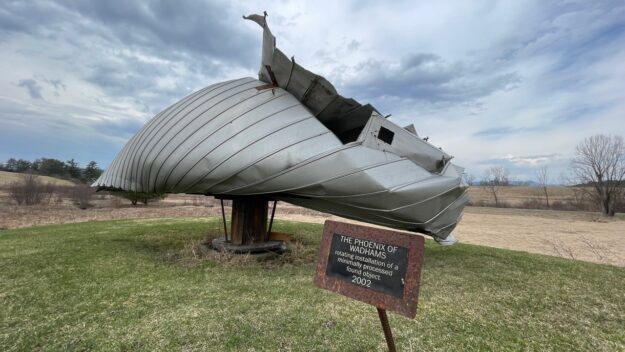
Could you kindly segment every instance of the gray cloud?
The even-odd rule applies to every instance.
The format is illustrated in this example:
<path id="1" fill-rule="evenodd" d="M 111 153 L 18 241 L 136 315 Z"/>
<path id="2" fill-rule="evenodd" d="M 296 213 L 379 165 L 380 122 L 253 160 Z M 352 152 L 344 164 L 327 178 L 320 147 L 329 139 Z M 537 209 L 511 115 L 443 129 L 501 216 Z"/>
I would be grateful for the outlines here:
<path id="1" fill-rule="evenodd" d="M 240 18 L 241 14 L 234 16 L 228 2 L 212 1 L 208 2 L 186 1 L 171 1 L 163 0 L 147 2 L 139 2 L 119 0 L 107 1 L 90 1 L 61 2 L 60 6 L 64 6 L 66 10 L 100 26 L 100 30 L 106 30 L 116 39 L 131 47 L 144 49 L 157 56 L 181 58 L 188 53 L 205 56 L 206 61 L 218 59 L 241 65 L 254 64 L 257 59 L 251 49 L 258 47 L 258 39 L 254 32 L 247 31 L 243 25 L 232 20 L 232 18 Z"/>
<path id="2" fill-rule="evenodd" d="M 183 55 L 188 52 L 205 55 L 207 59 L 216 58 L 245 65 L 254 63 L 257 59 L 249 49 L 256 47 L 258 38 L 239 23 L 233 22 L 234 14 L 229 2 L 213 1 L 208 2 L 159 0 L 147 2 L 139 2 L 119 0 L 103 1 L 90 1 L 85 0 L 68 2 L 60 1 L 38 1 L 32 2 L 8 1 L 0 12 L 0 33 L 22 32 L 50 38 L 70 34 L 75 37 L 96 34 L 124 43 L 129 47 L 147 50 L 156 55 L 171 57 Z M 236 14 L 237 19 L 243 14 Z"/>
<path id="3" fill-rule="evenodd" d="M 359 49 L 361 45 L 361 43 L 356 40 L 351 40 L 347 45 L 347 49 L 351 51 L 355 51 Z"/>
<path id="4" fill-rule="evenodd" d="M 424 6 L 403 0 L 391 6 L 375 3 L 322 1 L 313 3 L 278 2 L 265 4 L 273 31 L 282 49 L 298 58 L 304 66 L 327 77 L 342 93 L 373 104 L 383 113 L 392 113 L 396 123 L 410 124 L 456 155 L 459 164 L 479 169 L 495 161 L 521 173 L 524 168 L 533 172 L 531 161 L 551 153 L 567 156 L 581 137 L 595 133 L 624 133 L 622 124 L 623 50 L 625 7 L 620 1 L 584 2 L 566 1 L 538 2 L 440 3 Z M 0 98 L 0 152 L 11 153 L 31 148 L 36 158 L 40 150 L 66 150 L 69 159 L 77 151 L 100 156 L 98 160 L 103 166 L 145 120 L 194 90 L 222 80 L 254 74 L 258 66 L 261 33 L 256 25 L 242 20 L 240 15 L 264 9 L 244 2 L 208 1 L 122 1 L 6 0 L 0 6 L 0 44 L 3 94 Z M 78 134 L 82 140 L 80 149 L 64 145 Z M 55 139 L 55 144 L 46 144 L 45 138 Z M 549 163 L 552 168 L 563 159 Z M 498 157 L 507 153 L 515 158 Z"/>
<path id="5" fill-rule="evenodd" d="M 144 123 L 140 121 L 132 120 L 103 120 L 92 123 L 89 127 L 101 134 L 111 136 L 116 136 L 120 137 L 124 139 L 128 139 L 142 127 Z"/>
<path id="6" fill-rule="evenodd" d="M 459 62 L 452 63 L 448 62 L 438 55 L 430 53 L 414 53 L 397 62 L 391 62 L 372 59 L 362 62 L 353 67 L 353 78 L 346 83 L 346 87 L 349 91 L 356 92 L 370 99 L 374 99 L 378 97 L 392 97 L 419 102 L 438 103 L 461 103 L 478 99 L 489 95 L 497 91 L 511 89 L 520 82 L 520 77 L 515 72 L 488 72 L 480 65 L 471 65 Z"/>
<path id="7" fill-rule="evenodd" d="M 209 2 L 181 1 L 174 2 L 163 0 L 140 2 L 114 0 L 109 1 L 62 1 L 8 2 L 0 11 L 0 41 L 16 34 L 25 34 L 37 40 L 57 44 L 51 54 L 39 48 L 28 48 L 32 55 L 71 65 L 70 69 L 75 76 L 100 88 L 106 96 L 134 102 L 139 110 L 150 114 L 154 114 L 188 93 L 213 82 L 212 77 L 227 77 L 230 72 L 256 68 L 260 45 L 260 31 L 250 30 L 228 2 L 213 1 Z M 20 86 L 27 88 L 31 97 L 41 99 L 41 84 L 49 84 L 57 97 L 67 87 L 60 79 L 48 79 L 42 75 L 35 75 L 35 80 L 21 82 Z M 110 99 L 95 99 L 102 102 Z"/>
<path id="8" fill-rule="evenodd" d="M 47 78 L 43 75 L 35 75 L 35 77 L 38 81 L 43 82 L 49 85 L 55 89 L 57 91 L 64 90 L 68 87 L 63 83 L 63 81 L 59 79 L 49 79 Z"/>
<path id="9" fill-rule="evenodd" d="M 166 89 L 158 87 L 157 80 L 169 74 L 169 66 L 153 63 L 140 62 L 135 58 L 119 55 L 114 56 L 116 57 L 103 58 L 99 61 L 90 63 L 85 69 L 85 80 L 92 83 L 101 88 L 109 95 L 115 97 L 133 97 L 141 101 L 145 100 L 147 105 L 158 104 L 161 98 L 149 99 L 150 96 L 156 96 L 173 94 L 177 93 L 180 94 L 185 92 L 172 92 Z"/>
<path id="10" fill-rule="evenodd" d="M 515 134 L 526 133 L 537 132 L 544 128 L 543 126 L 525 127 L 517 127 L 504 126 L 500 127 L 496 127 L 484 129 L 478 131 L 472 134 L 477 137 L 496 138 L 502 138 L 509 137 Z M 551 121 L 545 121 L 545 123 L 549 123 Z"/>
<path id="11" fill-rule="evenodd" d="M 58 12 L 51 3 L 45 2 L 27 3 L 20 1 L 7 1 L 2 3 L 2 9 L 0 9 L 0 33 L 5 35 L 15 32 L 22 32 L 26 33 L 41 32 L 53 21 L 54 15 Z"/>
<path id="12" fill-rule="evenodd" d="M 40 102 L 37 106 L 33 106 L 13 100 L 5 99 L 0 99 L 0 126 L 7 130 L 21 127 L 25 134 L 31 133 L 44 135 L 51 132 L 60 133 L 64 136 L 79 136 L 88 141 L 90 137 L 114 141 L 119 144 L 131 137 L 144 123 L 138 119 L 111 119 L 105 117 L 119 115 L 125 112 L 120 108 L 110 108 L 104 109 L 96 105 L 89 107 L 56 104 L 45 101 Z M 29 142 L 35 144 L 45 144 L 44 140 L 30 140 Z M 3 137 L 8 138 L 12 136 L 3 130 Z M 94 149 L 99 148 L 93 144 Z M 88 119 L 84 116 L 93 117 Z M 67 138 L 66 142 L 71 141 Z"/>
<path id="13" fill-rule="evenodd" d="M 48 86 L 52 91 L 53 95 L 58 97 L 62 91 L 66 91 L 67 87 L 63 81 L 59 79 L 49 79 L 43 75 L 35 74 L 34 78 L 37 82 L 48 85 Z"/>
<path id="14" fill-rule="evenodd" d="M 28 91 L 29 95 L 32 99 L 37 99 L 42 100 L 43 98 L 41 93 L 42 93 L 43 88 L 39 85 L 37 81 L 33 79 L 21 79 L 16 85 L 24 88 Z"/>

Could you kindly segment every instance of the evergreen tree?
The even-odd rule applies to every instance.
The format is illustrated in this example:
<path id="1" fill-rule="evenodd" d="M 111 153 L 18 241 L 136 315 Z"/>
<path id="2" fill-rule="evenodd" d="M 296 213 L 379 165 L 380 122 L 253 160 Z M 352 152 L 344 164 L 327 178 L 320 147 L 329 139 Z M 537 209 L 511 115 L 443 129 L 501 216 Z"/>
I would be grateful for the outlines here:
<path id="1" fill-rule="evenodd" d="M 83 180 L 90 183 L 95 181 L 102 173 L 102 169 L 100 169 L 95 161 L 90 161 L 83 171 Z"/>
<path id="2" fill-rule="evenodd" d="M 78 163 L 73 159 L 71 159 L 65 162 L 65 169 L 68 176 L 74 179 L 80 179 L 81 175 L 81 170 L 78 165 Z"/>
<path id="3" fill-rule="evenodd" d="M 16 163 L 16 171 L 19 172 L 26 172 L 30 170 L 32 165 L 30 161 L 22 159 L 18 159 Z"/>
<path id="4" fill-rule="evenodd" d="M 39 173 L 43 175 L 54 176 L 61 176 L 61 177 L 66 175 L 65 163 L 61 160 L 50 158 L 42 158 L 38 169 Z"/>
<path id="5" fill-rule="evenodd" d="M 31 164 L 31 170 L 38 172 L 40 168 L 42 162 L 41 159 L 35 159 Z"/>
<path id="6" fill-rule="evenodd" d="M 17 160 L 13 158 L 11 158 L 6 162 L 5 166 L 6 170 L 12 172 L 16 172 L 17 170 Z"/>

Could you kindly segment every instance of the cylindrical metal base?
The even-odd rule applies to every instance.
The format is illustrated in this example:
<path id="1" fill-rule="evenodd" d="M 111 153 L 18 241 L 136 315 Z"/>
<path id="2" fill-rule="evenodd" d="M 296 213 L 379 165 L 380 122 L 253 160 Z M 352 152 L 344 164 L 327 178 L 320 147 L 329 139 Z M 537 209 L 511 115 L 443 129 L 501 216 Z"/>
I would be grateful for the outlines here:
<path id="1" fill-rule="evenodd" d="M 232 207 L 230 240 L 233 245 L 249 245 L 257 243 L 266 242 L 268 210 L 268 200 L 263 197 L 241 197 L 233 199 Z"/>
<path id="2" fill-rule="evenodd" d="M 281 253 L 286 252 L 286 244 L 282 241 L 270 240 L 271 229 L 275 212 L 275 200 L 271 221 L 267 228 L 268 212 L 268 198 L 261 196 L 235 196 L 231 197 L 219 196 L 215 196 L 222 201 L 222 213 L 226 237 L 213 240 L 210 246 L 219 251 L 228 251 L 234 253 L 264 253 L 268 252 Z M 232 205 L 230 231 L 227 229 L 223 207 L 223 199 L 232 199 Z"/>

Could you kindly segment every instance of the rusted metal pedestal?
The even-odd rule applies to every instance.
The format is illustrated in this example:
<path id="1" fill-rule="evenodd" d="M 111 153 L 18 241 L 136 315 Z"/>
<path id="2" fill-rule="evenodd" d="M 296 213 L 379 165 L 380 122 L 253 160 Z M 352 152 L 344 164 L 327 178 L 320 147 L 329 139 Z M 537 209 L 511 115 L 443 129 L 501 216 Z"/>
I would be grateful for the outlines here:
<path id="1" fill-rule="evenodd" d="M 271 219 L 268 227 L 268 199 L 264 197 L 248 196 L 244 197 L 227 198 L 217 197 L 222 203 L 222 215 L 223 217 L 225 237 L 216 239 L 212 241 L 212 247 L 217 250 L 225 250 L 237 253 L 285 252 L 286 247 L 283 241 L 270 240 L 270 235 L 276 203 L 274 203 Z M 223 206 L 223 199 L 232 199 L 232 210 L 230 232 L 226 226 L 225 213 Z"/>

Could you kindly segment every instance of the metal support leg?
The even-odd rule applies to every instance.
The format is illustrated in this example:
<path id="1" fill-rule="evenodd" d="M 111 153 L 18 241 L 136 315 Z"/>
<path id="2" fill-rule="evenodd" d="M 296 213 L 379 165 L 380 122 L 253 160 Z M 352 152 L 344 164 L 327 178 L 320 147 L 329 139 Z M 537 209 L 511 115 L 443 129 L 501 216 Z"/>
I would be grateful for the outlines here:
<path id="1" fill-rule="evenodd" d="M 396 352 L 396 348 L 395 345 L 388 319 L 386 312 L 386 310 L 379 308 L 377 308 L 378 313 L 379 317 L 384 333 L 388 348 L 389 352 Z"/>
<path id="2" fill-rule="evenodd" d="M 273 222 L 275 214 L 277 202 L 278 201 L 274 200 L 272 210 L 272 212 L 268 228 L 266 236 L 266 241 L 269 241 Z"/>
<path id="3" fill-rule="evenodd" d="M 228 234 L 226 222 L 224 206 L 223 199 L 220 199 L 221 204 L 222 216 L 224 229 L 225 237 L 225 241 L 228 242 Z"/>

